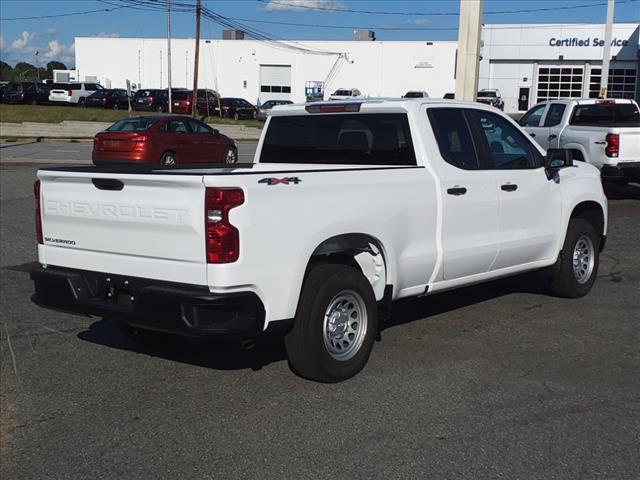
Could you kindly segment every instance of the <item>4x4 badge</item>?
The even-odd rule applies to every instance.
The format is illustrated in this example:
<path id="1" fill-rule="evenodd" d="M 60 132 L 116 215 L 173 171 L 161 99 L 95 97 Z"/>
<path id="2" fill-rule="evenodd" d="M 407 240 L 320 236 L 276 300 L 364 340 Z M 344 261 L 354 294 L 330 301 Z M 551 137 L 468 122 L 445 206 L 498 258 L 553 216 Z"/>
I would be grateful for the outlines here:
<path id="1" fill-rule="evenodd" d="M 272 177 L 270 178 L 264 178 L 258 181 L 258 183 L 265 183 L 270 186 L 275 185 L 282 184 L 286 185 L 293 184 L 298 184 L 302 181 L 300 178 L 296 177 L 274 178 Z"/>

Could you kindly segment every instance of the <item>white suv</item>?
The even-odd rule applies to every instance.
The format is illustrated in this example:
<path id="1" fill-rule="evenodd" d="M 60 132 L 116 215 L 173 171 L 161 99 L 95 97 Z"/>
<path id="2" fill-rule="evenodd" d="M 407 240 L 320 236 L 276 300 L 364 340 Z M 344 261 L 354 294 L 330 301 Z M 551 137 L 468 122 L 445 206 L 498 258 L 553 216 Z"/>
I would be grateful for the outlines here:
<path id="1" fill-rule="evenodd" d="M 57 82 L 52 84 L 49 96 L 49 101 L 53 103 L 61 103 L 76 104 L 82 106 L 84 106 L 86 98 L 97 90 L 104 89 L 101 85 L 95 82 L 73 82 L 67 83 Z"/>
<path id="2" fill-rule="evenodd" d="M 343 100 L 357 98 L 363 98 L 362 93 L 358 89 L 354 88 L 341 88 L 336 90 L 333 94 L 330 95 L 329 100 Z"/>

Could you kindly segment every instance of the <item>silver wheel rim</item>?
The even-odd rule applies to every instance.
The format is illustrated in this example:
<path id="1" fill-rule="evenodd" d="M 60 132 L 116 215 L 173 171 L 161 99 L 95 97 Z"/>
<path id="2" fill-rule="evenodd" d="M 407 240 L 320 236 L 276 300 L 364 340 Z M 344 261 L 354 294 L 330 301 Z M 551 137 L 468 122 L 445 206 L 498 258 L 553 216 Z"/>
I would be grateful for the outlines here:
<path id="1" fill-rule="evenodd" d="M 367 310 L 363 299 L 359 294 L 351 290 L 344 290 L 336 295 L 330 302 L 325 312 L 323 324 L 323 334 L 325 347 L 332 358 L 341 361 L 349 360 L 357 354 L 362 346 L 367 332 Z"/>
<path id="2" fill-rule="evenodd" d="M 237 159 L 237 157 L 234 151 L 235 150 L 229 149 L 226 154 L 225 157 L 225 162 L 228 163 L 236 163 Z"/>
<path id="3" fill-rule="evenodd" d="M 163 161 L 163 165 L 168 165 L 172 166 L 176 164 L 175 161 L 175 157 L 171 154 L 169 154 L 165 156 Z"/>
<path id="4" fill-rule="evenodd" d="M 578 239 L 574 248 L 573 257 L 573 270 L 576 281 L 580 284 L 585 284 L 591 277 L 595 263 L 595 249 L 592 241 L 587 235 L 581 235 Z"/>

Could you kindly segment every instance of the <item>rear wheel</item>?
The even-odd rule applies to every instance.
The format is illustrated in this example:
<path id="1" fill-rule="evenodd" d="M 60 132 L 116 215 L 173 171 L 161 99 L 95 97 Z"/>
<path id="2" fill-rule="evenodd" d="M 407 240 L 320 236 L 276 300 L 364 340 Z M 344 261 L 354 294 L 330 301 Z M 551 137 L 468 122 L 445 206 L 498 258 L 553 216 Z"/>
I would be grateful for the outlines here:
<path id="1" fill-rule="evenodd" d="M 83 97 L 78 100 L 78 106 L 83 107 L 87 106 L 86 105 L 85 102 L 85 98 Z"/>
<path id="2" fill-rule="evenodd" d="M 257 117 L 257 112 L 254 110 L 252 113 L 252 119 L 254 119 L 254 121 Z"/>
<path id="3" fill-rule="evenodd" d="M 233 118 L 235 121 L 239 120 L 239 116 L 238 112 L 236 112 L 233 114 Z"/>
<path id="4" fill-rule="evenodd" d="M 158 105 L 156 109 L 158 113 L 160 113 L 164 112 L 164 107 L 161 103 L 160 105 Z"/>
<path id="5" fill-rule="evenodd" d="M 32 105 L 37 105 L 38 103 L 36 99 L 34 99 L 30 102 L 31 104 Z"/>
<path id="6" fill-rule="evenodd" d="M 235 148 L 231 147 L 227 147 L 227 148 L 224 153 L 223 158 L 224 162 L 230 164 L 234 164 L 238 162 L 238 154 Z"/>
<path id="7" fill-rule="evenodd" d="M 577 298 L 586 295 L 592 287 L 596 279 L 599 263 L 599 253 L 600 239 L 592 224 L 581 218 L 574 218 L 570 220 L 563 248 L 560 254 L 558 271 L 552 282 L 551 287 L 552 292 L 559 296 L 571 298 Z"/>
<path id="8" fill-rule="evenodd" d="M 115 110 L 118 110 L 119 109 L 119 105 L 116 103 L 115 102 L 112 108 Z"/>
<path id="9" fill-rule="evenodd" d="M 168 151 L 170 152 L 165 152 L 161 158 L 160 163 L 161 165 L 168 166 L 175 166 L 177 163 L 177 158 L 175 153 Z"/>
<path id="10" fill-rule="evenodd" d="M 311 271 L 305 281 L 295 318 L 294 326 L 284 339 L 291 369 L 302 377 L 322 382 L 337 382 L 345 380 L 357 374 L 365 365 L 369 357 L 374 341 L 377 328 L 377 306 L 372 288 L 366 278 L 356 269 L 343 265 L 321 265 Z"/>

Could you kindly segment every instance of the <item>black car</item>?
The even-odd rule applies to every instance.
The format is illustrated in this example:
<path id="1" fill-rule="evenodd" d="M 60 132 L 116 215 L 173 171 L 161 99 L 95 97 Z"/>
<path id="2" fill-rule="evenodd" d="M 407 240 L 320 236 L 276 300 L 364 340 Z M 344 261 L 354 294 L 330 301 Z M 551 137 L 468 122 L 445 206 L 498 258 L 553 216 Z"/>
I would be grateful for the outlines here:
<path id="1" fill-rule="evenodd" d="M 86 98 L 85 103 L 86 107 L 108 108 L 117 110 L 118 109 L 128 109 L 129 105 L 127 91 L 124 89 L 102 89 L 96 91 Z"/>
<path id="2" fill-rule="evenodd" d="M 237 120 L 241 118 L 251 118 L 255 119 L 257 116 L 257 108 L 246 100 L 241 98 L 222 98 L 220 101 L 223 116 Z"/>
<path id="3" fill-rule="evenodd" d="M 169 102 L 168 89 L 141 89 L 136 92 L 132 99 L 132 109 L 138 111 L 145 111 L 168 112 L 168 106 Z M 176 93 L 185 91 L 188 89 L 180 88 L 171 88 L 172 96 Z"/>
<path id="4" fill-rule="evenodd" d="M 6 86 L 3 98 L 3 103 L 22 104 L 30 104 L 34 105 L 48 103 L 49 92 L 49 88 L 46 84 L 32 81 L 33 82 L 14 82 L 10 83 Z"/>
<path id="5" fill-rule="evenodd" d="M 268 100 L 260 105 L 258 108 L 257 117 L 258 120 L 266 121 L 266 119 L 269 113 L 274 106 L 281 105 L 293 104 L 293 102 L 289 100 Z"/>

